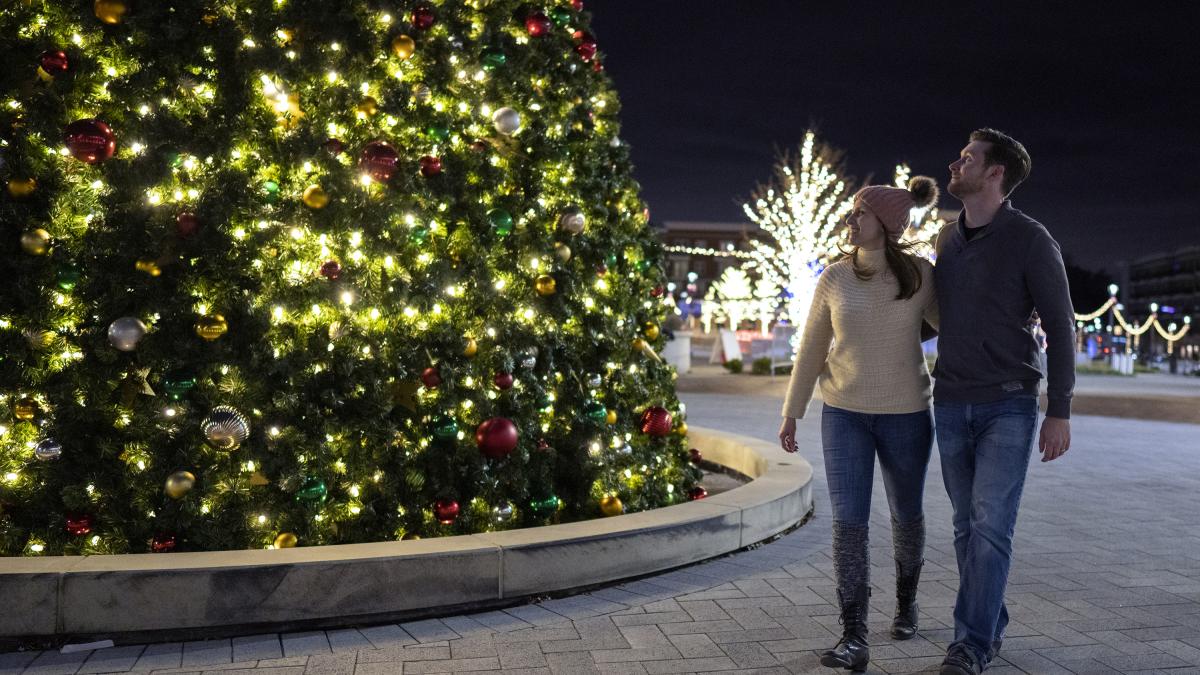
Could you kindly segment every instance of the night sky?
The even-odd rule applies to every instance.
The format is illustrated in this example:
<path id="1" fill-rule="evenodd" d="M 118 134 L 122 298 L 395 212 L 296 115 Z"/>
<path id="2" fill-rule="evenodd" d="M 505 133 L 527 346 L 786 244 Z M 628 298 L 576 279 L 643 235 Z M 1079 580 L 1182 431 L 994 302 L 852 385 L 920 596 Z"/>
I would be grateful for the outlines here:
<path id="1" fill-rule="evenodd" d="M 1119 13 L 1092 10 L 1101 3 L 987 2 L 924 3 L 812 2 L 801 0 L 586 0 L 606 66 L 622 98 L 622 138 L 631 145 L 636 175 L 655 220 L 745 221 L 739 202 L 769 176 L 776 148 L 795 148 L 812 122 L 824 139 L 846 151 L 850 173 L 890 184 L 892 167 L 902 160 L 946 186 L 948 168 L 974 128 L 991 125 L 1023 141 L 1033 158 L 1032 176 L 1013 194 L 1014 205 L 1045 224 L 1077 265 L 1115 269 L 1116 262 L 1200 242 L 1200 9 L 1194 3 L 1121 3 Z M 958 201 L 944 194 L 941 207 L 958 209 Z"/>

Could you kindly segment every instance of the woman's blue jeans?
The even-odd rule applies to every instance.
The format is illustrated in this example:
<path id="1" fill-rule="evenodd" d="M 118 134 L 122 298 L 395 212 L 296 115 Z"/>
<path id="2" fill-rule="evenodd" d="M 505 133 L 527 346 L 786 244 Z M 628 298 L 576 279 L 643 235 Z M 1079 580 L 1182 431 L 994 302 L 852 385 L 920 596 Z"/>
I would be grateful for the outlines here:
<path id="1" fill-rule="evenodd" d="M 878 456 L 892 518 L 897 523 L 908 524 L 923 518 L 923 498 L 927 466 L 930 458 L 933 438 L 933 423 L 930 411 L 902 414 L 864 414 L 837 408 L 826 404 L 823 408 L 822 419 L 823 450 L 828 488 L 835 522 L 851 526 L 867 526 L 870 519 L 872 489 L 875 460 Z"/>

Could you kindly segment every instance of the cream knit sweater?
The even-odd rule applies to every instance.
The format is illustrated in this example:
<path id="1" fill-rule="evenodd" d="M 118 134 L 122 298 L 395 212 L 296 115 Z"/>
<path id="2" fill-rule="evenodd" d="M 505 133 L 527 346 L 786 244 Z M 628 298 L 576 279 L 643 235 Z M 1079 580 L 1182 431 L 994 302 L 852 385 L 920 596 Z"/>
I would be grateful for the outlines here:
<path id="1" fill-rule="evenodd" d="M 930 377 L 919 341 L 923 318 L 936 328 L 939 322 L 931 263 L 919 258 L 922 286 L 910 300 L 897 300 L 899 283 L 886 264 L 884 250 L 859 250 L 860 266 L 878 271 L 866 282 L 856 277 L 850 257 L 831 265 L 820 275 L 783 408 L 784 417 L 803 418 L 819 377 L 822 397 L 828 405 L 856 412 L 876 414 L 895 414 L 919 412 L 928 408 L 931 397 Z"/>

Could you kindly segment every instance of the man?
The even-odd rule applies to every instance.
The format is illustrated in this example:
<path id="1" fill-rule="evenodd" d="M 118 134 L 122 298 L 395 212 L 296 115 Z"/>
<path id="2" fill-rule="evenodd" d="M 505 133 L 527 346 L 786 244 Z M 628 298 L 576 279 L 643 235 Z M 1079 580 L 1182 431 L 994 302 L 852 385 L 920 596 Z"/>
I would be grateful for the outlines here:
<path id="1" fill-rule="evenodd" d="M 1048 408 L 1038 444 L 1044 463 L 1060 457 L 1070 446 L 1070 409 L 1074 378 L 1074 316 L 1060 247 L 1042 225 L 1012 207 L 1007 197 L 1030 174 L 1031 160 L 1023 145 L 993 129 L 976 130 L 950 169 L 949 193 L 962 201 L 963 209 L 957 222 L 947 225 L 937 236 L 935 278 L 940 309 L 939 354 L 934 373 L 936 432 L 945 485 L 953 506 L 954 543 L 961 582 L 954 611 L 955 634 L 940 672 L 944 675 L 976 675 L 986 668 L 1000 647 L 1009 620 L 1004 597 L 1011 561 L 1013 532 L 1037 425 L 1041 358 L 1032 317 L 1036 308 L 1047 336 L 1046 365 Z"/>

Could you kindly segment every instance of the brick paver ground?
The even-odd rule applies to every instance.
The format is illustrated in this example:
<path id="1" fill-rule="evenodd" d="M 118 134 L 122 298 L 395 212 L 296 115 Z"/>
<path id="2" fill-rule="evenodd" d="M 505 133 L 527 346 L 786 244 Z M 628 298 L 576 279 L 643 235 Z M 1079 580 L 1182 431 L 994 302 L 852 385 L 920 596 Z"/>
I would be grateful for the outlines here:
<path id="1" fill-rule="evenodd" d="M 810 524 L 772 543 L 710 562 L 581 595 L 496 611 L 395 625 L 119 648 L 63 656 L 57 652 L 0 654 L 0 673 L 101 673 L 105 672 L 327 674 L 502 672 L 507 673 L 823 673 L 815 654 L 834 643 L 838 628 L 829 554 L 829 519 L 815 408 L 799 428 L 805 455 L 816 467 L 816 515 Z M 1200 426 L 1078 416 L 1073 423 L 1074 447 L 1062 461 L 1032 465 L 1017 533 L 1015 561 L 1008 593 L 1012 622 L 1005 647 L 990 673 L 1200 673 Z M 928 560 L 920 591 L 922 629 L 918 639 L 894 644 L 884 637 L 892 613 L 893 576 L 889 523 L 881 485 L 876 481 L 872 541 L 874 595 L 871 614 L 873 673 L 935 672 L 951 633 L 951 614 L 956 585 L 948 503 L 934 454 L 927 493 Z M 778 399 L 686 393 L 691 423 L 773 440 L 778 426 Z"/>

